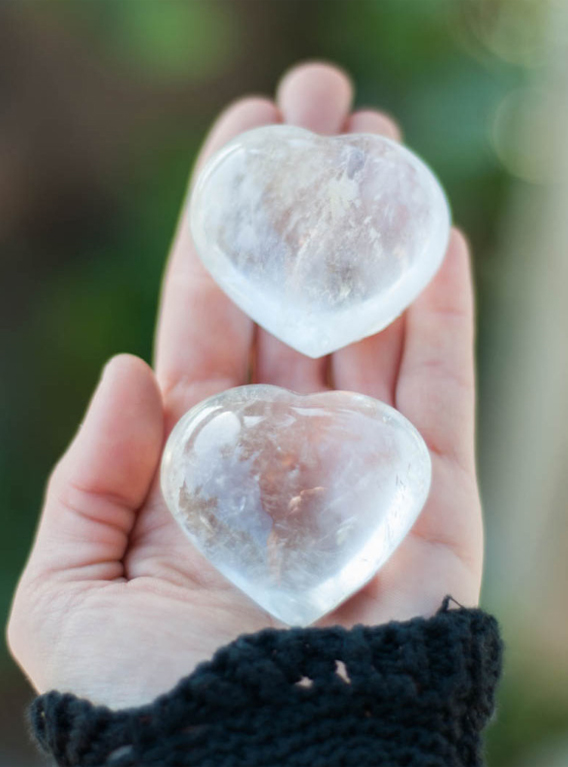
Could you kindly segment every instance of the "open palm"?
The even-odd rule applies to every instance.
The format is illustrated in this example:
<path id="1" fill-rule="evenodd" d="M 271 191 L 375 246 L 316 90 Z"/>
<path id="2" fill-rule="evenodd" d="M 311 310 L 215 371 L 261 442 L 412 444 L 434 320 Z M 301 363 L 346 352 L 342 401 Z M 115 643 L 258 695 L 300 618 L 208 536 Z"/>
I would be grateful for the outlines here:
<path id="1" fill-rule="evenodd" d="M 443 266 L 432 283 L 407 312 L 384 331 L 320 360 L 307 359 L 256 327 L 218 288 L 198 260 L 184 214 L 180 221 L 165 279 L 157 338 L 155 374 L 142 360 L 123 354 L 107 365 L 80 431 L 52 475 L 35 544 L 15 597 L 8 635 L 15 656 L 38 690 L 63 689 L 113 707 L 142 704 L 165 691 L 224 643 L 273 623 L 271 618 L 224 579 L 189 544 L 164 505 L 156 472 L 165 437 L 182 414 L 203 398 L 248 381 L 252 368 L 254 381 L 274 384 L 305 393 L 332 387 L 366 393 L 396 407 L 420 430 L 432 454 L 433 480 L 429 502 L 408 537 L 372 582 L 319 624 L 372 624 L 434 613 L 447 593 L 468 606 L 477 603 L 481 578 L 482 528 L 474 458 L 473 306 L 467 246 L 462 236 L 454 230 Z M 236 134 L 253 127 L 283 121 L 321 133 L 370 132 L 398 138 L 396 126 L 388 117 L 372 110 L 350 113 L 351 85 L 343 72 L 324 64 L 306 64 L 292 70 L 281 82 L 275 103 L 264 98 L 248 97 L 227 108 L 212 130 L 197 165 Z"/>

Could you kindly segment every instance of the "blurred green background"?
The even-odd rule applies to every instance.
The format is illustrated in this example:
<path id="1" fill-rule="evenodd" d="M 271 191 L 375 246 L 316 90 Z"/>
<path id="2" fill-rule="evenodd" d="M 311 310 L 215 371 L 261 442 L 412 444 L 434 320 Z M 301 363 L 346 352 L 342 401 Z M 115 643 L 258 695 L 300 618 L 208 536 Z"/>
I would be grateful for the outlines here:
<path id="1" fill-rule="evenodd" d="M 192 162 L 209 124 L 225 103 L 249 92 L 271 93 L 284 70 L 304 57 L 334 60 L 350 72 L 357 86 L 356 105 L 381 107 L 401 121 L 406 141 L 432 165 L 447 188 L 456 220 L 472 241 L 478 290 L 480 466 L 488 530 L 488 556 L 483 605 L 499 613 L 506 635 L 509 662 L 501 691 L 498 717 L 488 736 L 489 767 L 568 766 L 568 644 L 565 495 L 549 489 L 563 473 L 556 435 L 562 430 L 543 385 L 560 376 L 555 397 L 561 399 L 560 337 L 522 335 L 555 305 L 562 309 L 554 258 L 562 251 L 562 166 L 568 89 L 564 89 L 565 4 L 543 0 L 189 0 L 45 0 L 41 2 L 4 2 L 0 8 L 0 253 L 2 269 L 0 311 L 1 366 L 0 455 L 0 616 L 4 617 L 30 545 L 48 472 L 74 433 L 105 360 L 125 350 L 150 360 L 160 278 Z M 4 649 L 0 649 L 0 767 L 40 764 L 27 740 L 21 711 L 33 695 Z M 549 495 L 541 496 L 530 475 L 547 446 L 556 458 L 554 475 L 538 475 Z M 531 245 L 533 233 L 551 226 L 547 211 L 557 206 L 558 242 L 551 248 Z M 527 350 L 546 353 L 552 375 Z M 551 277 L 550 285 L 534 281 L 535 270 Z M 529 495 L 531 503 L 518 521 L 514 515 Z M 545 398 L 548 416 L 537 409 Z M 513 405 L 508 393 L 518 383 Z M 525 367 L 539 375 L 519 375 Z M 547 502 L 555 514 L 543 514 Z"/>

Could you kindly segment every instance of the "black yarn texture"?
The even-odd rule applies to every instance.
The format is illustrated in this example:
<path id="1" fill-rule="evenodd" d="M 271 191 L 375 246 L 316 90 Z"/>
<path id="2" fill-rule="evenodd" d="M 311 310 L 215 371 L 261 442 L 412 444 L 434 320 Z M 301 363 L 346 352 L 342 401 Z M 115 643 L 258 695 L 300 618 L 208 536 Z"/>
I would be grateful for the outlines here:
<path id="1" fill-rule="evenodd" d="M 147 706 L 114 712 L 68 694 L 50 692 L 34 700 L 30 710 L 31 729 L 41 749 L 63 767 L 161 767 L 190 765 L 198 767 L 475 767 L 483 765 L 480 733 L 493 713 L 495 691 L 501 669 L 502 647 L 496 619 L 477 609 L 450 609 L 448 598 L 435 616 L 373 627 L 268 629 L 242 637 L 222 648 L 170 691 Z"/>

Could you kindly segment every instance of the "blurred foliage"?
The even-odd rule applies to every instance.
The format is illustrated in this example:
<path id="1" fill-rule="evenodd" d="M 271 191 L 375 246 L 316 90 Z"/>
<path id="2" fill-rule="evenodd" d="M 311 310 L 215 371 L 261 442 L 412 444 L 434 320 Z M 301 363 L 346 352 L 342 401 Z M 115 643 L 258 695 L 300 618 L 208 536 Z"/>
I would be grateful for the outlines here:
<path id="1" fill-rule="evenodd" d="M 497 231 L 511 182 L 491 144 L 493 119 L 506 96 L 524 84 L 541 60 L 545 3 L 516 0 L 102 0 L 87 2 L 56 0 L 40 3 L 4 4 L 0 10 L 0 63 L 12 76 L 0 79 L 5 115 L 0 117 L 0 159 L 6 144 L 12 161 L 0 170 L 0 252 L 4 254 L 0 333 L 3 355 L 0 474 L 3 501 L 0 542 L 0 615 L 6 615 L 17 577 L 29 548 L 47 474 L 74 432 L 105 359 L 125 350 L 150 360 L 161 273 L 186 186 L 189 169 L 207 125 L 225 104 L 245 92 L 272 92 L 283 69 L 302 58 L 334 59 L 354 76 L 359 106 L 380 106 L 401 121 L 407 141 L 433 166 L 448 190 L 456 219 L 473 241 L 479 287 L 481 393 L 484 397 L 484 349 L 491 330 L 491 302 L 494 288 Z M 531 742 L 568 728 L 568 707 L 544 703 L 539 692 L 533 695 L 522 677 L 506 677 L 499 721 L 491 733 L 491 764 L 508 767 Z M 6 653 L 0 653 L 0 674 L 10 664 Z"/>
<path id="2" fill-rule="evenodd" d="M 235 57 L 239 37 L 238 18 L 229 6 L 216 3 L 194 2 L 177 3 L 135 2 L 111 2 L 98 3 L 97 11 L 105 20 L 104 30 L 108 47 L 118 60 L 141 75 L 168 80 L 175 78 L 201 79 L 217 73 Z M 188 40 L 188 30 L 192 36 Z"/>

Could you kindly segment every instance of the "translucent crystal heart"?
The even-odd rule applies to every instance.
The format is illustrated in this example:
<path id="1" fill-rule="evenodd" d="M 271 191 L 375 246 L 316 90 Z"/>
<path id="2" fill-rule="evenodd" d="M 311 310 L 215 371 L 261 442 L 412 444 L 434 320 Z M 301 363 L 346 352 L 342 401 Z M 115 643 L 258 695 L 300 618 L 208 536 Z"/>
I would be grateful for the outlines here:
<path id="1" fill-rule="evenodd" d="M 433 277 L 444 256 L 449 234 L 450 216 L 446 198 L 435 176 L 417 156 L 397 143 L 377 135 L 359 133 L 325 138 L 300 128 L 280 125 L 257 128 L 240 135 L 212 157 L 201 172 L 191 197 L 190 220 L 193 238 L 203 263 L 230 298 L 257 323 L 290 346 L 311 357 L 319 357 L 381 330 L 408 306 Z"/>
<path id="2" fill-rule="evenodd" d="M 239 387 L 205 400 L 187 413 L 176 426 L 167 442 L 162 465 L 162 489 L 167 505 L 192 542 L 224 576 L 275 617 L 290 625 L 309 625 L 341 603 L 370 580 L 398 546 L 415 521 L 428 495 L 431 473 L 429 452 L 416 429 L 400 413 L 375 399 L 347 392 L 332 392 L 301 396 L 277 387 L 260 385 Z"/>

